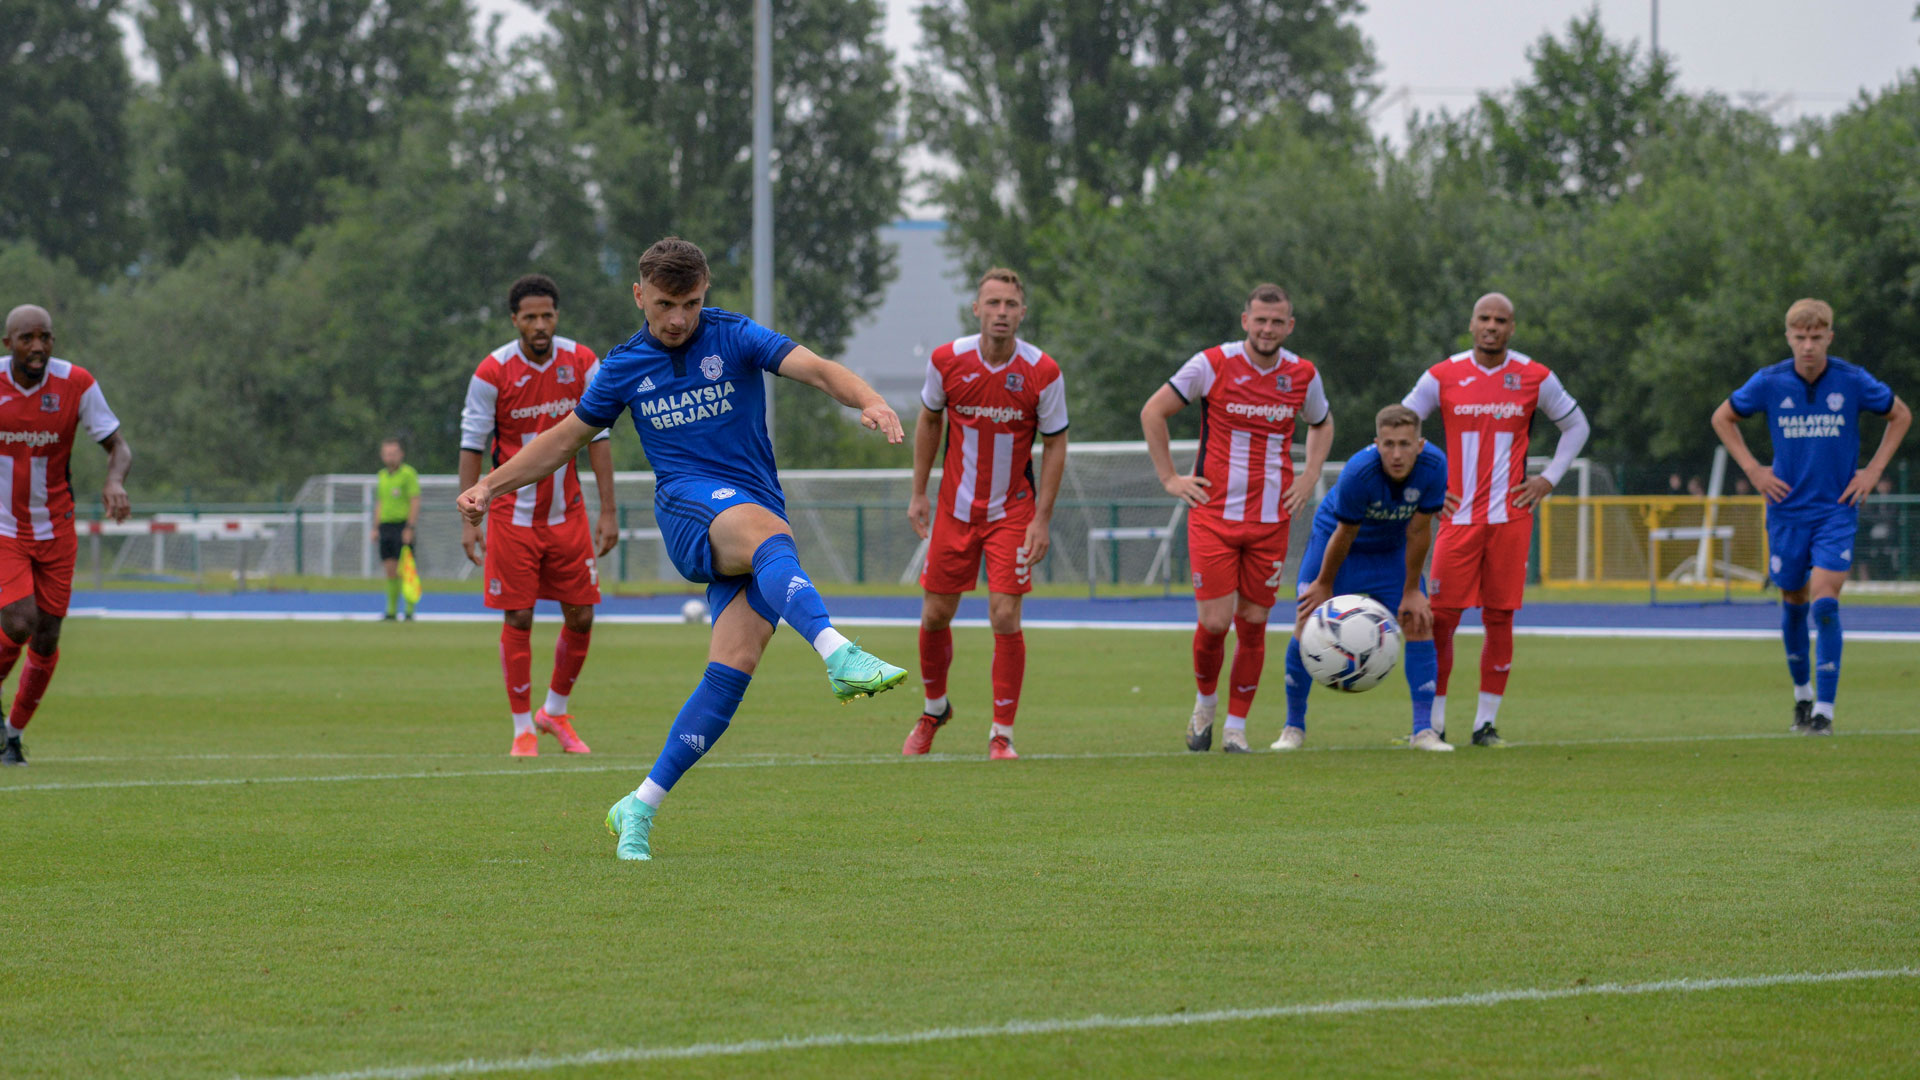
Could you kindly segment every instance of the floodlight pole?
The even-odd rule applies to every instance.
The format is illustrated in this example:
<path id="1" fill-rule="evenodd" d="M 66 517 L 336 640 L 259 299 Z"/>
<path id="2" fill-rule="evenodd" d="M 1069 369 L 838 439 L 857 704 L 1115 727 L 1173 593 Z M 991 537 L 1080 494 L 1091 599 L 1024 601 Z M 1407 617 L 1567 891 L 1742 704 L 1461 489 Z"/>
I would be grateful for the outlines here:
<path id="1" fill-rule="evenodd" d="M 1651 33 L 1650 37 L 1651 57 L 1657 61 L 1659 54 L 1659 0 L 1651 0 Z"/>
<path id="2" fill-rule="evenodd" d="M 753 319 L 764 326 L 772 326 L 774 315 L 773 215 L 770 163 L 772 148 L 772 25 L 771 0 L 754 0 L 754 79 L 752 223 L 753 279 Z M 770 372 L 763 375 L 765 396 L 765 421 L 769 439 L 773 439 L 775 428 L 775 380 Z"/>

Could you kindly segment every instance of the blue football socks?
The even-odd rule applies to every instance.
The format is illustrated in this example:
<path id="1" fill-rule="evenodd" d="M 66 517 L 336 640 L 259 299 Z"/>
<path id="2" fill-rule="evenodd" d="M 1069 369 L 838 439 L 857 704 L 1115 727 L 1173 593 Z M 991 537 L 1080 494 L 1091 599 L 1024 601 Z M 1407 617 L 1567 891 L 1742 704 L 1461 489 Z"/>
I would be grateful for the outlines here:
<path id="1" fill-rule="evenodd" d="M 751 680 L 750 675 L 723 664 L 710 662 L 700 683 L 684 704 L 671 728 L 664 748 L 651 770 L 640 794 L 641 800 L 657 807 L 659 798 L 672 788 L 681 776 L 704 756 L 727 729 Z"/>
<path id="2" fill-rule="evenodd" d="M 1304 666 L 1297 638 L 1290 638 L 1286 654 L 1285 671 L 1285 687 L 1287 702 L 1287 726 L 1296 727 L 1304 730 L 1308 698 L 1313 682 Z"/>
<path id="3" fill-rule="evenodd" d="M 1829 716 L 1836 698 L 1841 666 L 1843 640 L 1838 598 L 1827 597 L 1814 600 L 1811 606 L 1811 613 L 1817 636 L 1815 677 L 1816 683 L 1816 711 Z"/>
<path id="4" fill-rule="evenodd" d="M 765 600 L 780 611 L 781 617 L 810 643 L 832 627 L 822 598 L 800 564 L 793 538 L 786 534 L 777 534 L 768 538 L 755 550 L 752 561 L 754 583 Z"/>
<path id="5" fill-rule="evenodd" d="M 1414 735 L 1431 728 L 1431 717 L 1437 684 L 1438 666 L 1436 645 L 1432 640 L 1415 641 L 1409 639 L 1405 644 L 1403 666 L 1411 697 L 1413 714 L 1412 731 Z"/>
<path id="6" fill-rule="evenodd" d="M 1811 678 L 1809 627 L 1809 605 L 1782 602 L 1782 634 L 1787 662 L 1791 678 L 1795 687 L 1806 686 Z"/>

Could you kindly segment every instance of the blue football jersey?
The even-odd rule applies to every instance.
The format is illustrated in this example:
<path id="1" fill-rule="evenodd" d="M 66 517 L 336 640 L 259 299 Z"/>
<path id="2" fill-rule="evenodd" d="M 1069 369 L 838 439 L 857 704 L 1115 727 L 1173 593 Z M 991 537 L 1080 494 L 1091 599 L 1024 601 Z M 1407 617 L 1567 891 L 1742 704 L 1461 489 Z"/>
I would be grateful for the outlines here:
<path id="1" fill-rule="evenodd" d="M 1446 493 L 1447 465 L 1445 454 L 1431 442 L 1424 442 L 1413 469 L 1405 481 L 1394 481 L 1387 475 L 1376 446 L 1369 445 L 1347 461 L 1333 487 L 1314 514 L 1313 536 L 1331 535 L 1339 523 L 1357 524 L 1361 527 L 1349 551 L 1357 553 L 1377 553 L 1404 549 L 1407 523 L 1417 513 L 1437 513 L 1442 509 Z"/>
<path id="2" fill-rule="evenodd" d="M 1762 368 L 1728 398 L 1731 407 L 1742 418 L 1765 412 L 1773 449 L 1772 471 L 1792 489 L 1786 499 L 1769 507 L 1769 515 L 1794 520 L 1817 518 L 1841 508 L 1839 498 L 1858 469 L 1861 442 L 1858 421 L 1862 410 L 1882 415 L 1892 409 L 1894 398 L 1891 388 L 1858 366 L 1831 356 L 1822 375 L 1811 384 L 1799 376 L 1791 359 Z"/>
<path id="3" fill-rule="evenodd" d="M 743 489 L 783 514 L 784 502 L 765 419 L 765 397 L 762 372 L 776 372 L 796 344 L 790 339 L 735 312 L 709 307 L 702 311 L 698 328 L 685 345 L 670 349 L 654 338 L 646 327 L 607 354 L 574 411 L 586 424 L 609 428 L 628 410 L 659 482 L 691 476 L 723 481 Z"/>

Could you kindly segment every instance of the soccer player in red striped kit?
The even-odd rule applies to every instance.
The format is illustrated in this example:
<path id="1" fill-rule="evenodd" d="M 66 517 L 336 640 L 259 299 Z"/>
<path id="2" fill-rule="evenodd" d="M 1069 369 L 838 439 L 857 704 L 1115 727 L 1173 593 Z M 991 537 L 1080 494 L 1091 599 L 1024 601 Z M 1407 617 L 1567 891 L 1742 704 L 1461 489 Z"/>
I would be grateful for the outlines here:
<path id="1" fill-rule="evenodd" d="M 595 555 L 604 556 L 619 541 L 611 448 L 602 430 L 587 448 L 599 495 L 599 520 L 590 535 L 575 462 L 570 461 L 554 474 L 498 496 L 490 506 L 484 539 L 480 527 L 463 522 L 462 545 L 469 559 L 485 570 L 485 606 L 503 611 L 500 653 L 514 731 L 509 756 L 538 756 L 538 732 L 553 734 L 566 754 L 591 752 L 573 728 L 569 697 L 589 651 L 594 606 L 600 602 Z M 558 286 L 547 276 L 530 273 L 511 285 L 507 303 L 518 337 L 484 357 L 470 381 L 462 419 L 460 481 L 463 492 L 476 484 L 489 449 L 496 468 L 572 412 L 597 369 L 598 357 L 582 344 L 556 335 Z M 534 711 L 531 696 L 531 629 L 536 599 L 558 600 L 564 617 L 545 704 Z"/>
<path id="2" fill-rule="evenodd" d="M 1190 751 L 1210 750 L 1227 628 L 1233 626 L 1238 640 L 1229 676 L 1229 709 L 1221 748 L 1228 753 L 1249 752 L 1244 729 L 1264 663 L 1266 626 L 1284 571 L 1292 517 L 1306 505 L 1330 451 L 1334 426 L 1316 365 L 1283 347 L 1295 324 L 1289 297 L 1277 284 L 1264 283 L 1251 290 L 1241 318 L 1245 338 L 1195 353 L 1146 403 L 1140 416 L 1149 452 L 1164 489 L 1189 507 L 1188 536 L 1198 612 L 1192 655 L 1197 698 L 1185 737 Z M 1196 400 L 1202 402 L 1200 447 L 1193 476 L 1177 474 L 1171 457 L 1168 418 Z M 1305 469 L 1296 478 L 1290 444 L 1300 418 L 1307 422 Z"/>
<path id="3" fill-rule="evenodd" d="M 1016 335 L 1026 310 L 1024 287 L 1016 271 L 994 268 L 981 278 L 973 307 L 982 332 L 938 347 L 930 358 L 914 440 L 914 475 L 908 517 L 929 548 L 921 580 L 924 592 L 920 650 L 925 699 L 923 712 L 901 748 L 904 755 L 928 754 L 936 731 L 954 715 L 947 694 L 947 675 L 952 656 L 951 624 L 963 592 L 974 590 L 984 558 L 989 585 L 989 620 L 995 636 L 992 666 L 993 718 L 989 741 L 990 760 L 1016 759 L 1011 739 L 1025 670 L 1025 644 L 1020 622 L 1023 596 L 1031 590 L 1031 571 L 1048 553 L 1051 514 L 1064 472 L 1068 421 L 1063 378 L 1055 360 Z M 948 441 L 937 507 L 930 506 L 926 490 L 944 427 Z M 1036 433 L 1043 441 L 1040 476 L 1034 477 L 1031 453 Z"/>
<path id="4" fill-rule="evenodd" d="M 1551 370 L 1507 347 L 1514 328 L 1514 307 L 1506 296 L 1492 292 L 1476 301 L 1469 326 L 1474 348 L 1448 357 L 1425 372 L 1402 402 L 1422 418 L 1441 410 L 1449 468 L 1447 508 L 1442 512 L 1432 560 L 1431 605 L 1439 671 L 1431 727 L 1444 738 L 1446 693 L 1453 660 L 1453 639 L 1466 607 L 1481 607 L 1485 636 L 1482 649 L 1480 693 L 1471 742 L 1476 746 L 1497 747 L 1503 743 L 1495 725 L 1512 664 L 1514 614 L 1522 605 L 1535 505 L 1548 496 L 1584 447 L 1591 430 L 1585 415 Z M 1537 410 L 1561 431 L 1552 460 L 1539 476 L 1527 477 L 1528 436 Z"/>
<path id="5" fill-rule="evenodd" d="M 22 735 L 51 681 L 58 662 L 62 624 L 68 609 L 78 545 L 69 469 L 76 433 L 81 429 L 109 455 L 102 491 L 103 508 L 110 519 L 123 522 L 131 513 L 124 483 L 133 455 L 96 380 L 82 367 L 51 356 L 54 338 L 50 313 L 35 305 L 21 305 L 7 314 L 4 343 L 9 354 L 0 361 L 0 475 L 6 478 L 5 493 L 0 495 L 0 680 L 9 674 L 25 649 L 26 661 L 0 745 L 0 765 L 25 766 Z"/>

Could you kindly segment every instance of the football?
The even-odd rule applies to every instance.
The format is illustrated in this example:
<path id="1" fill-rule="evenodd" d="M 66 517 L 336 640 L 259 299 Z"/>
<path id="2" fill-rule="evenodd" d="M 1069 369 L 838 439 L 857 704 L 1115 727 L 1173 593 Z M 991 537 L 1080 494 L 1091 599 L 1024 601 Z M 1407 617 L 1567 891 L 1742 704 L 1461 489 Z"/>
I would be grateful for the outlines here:
<path id="1" fill-rule="evenodd" d="M 1306 619 L 1300 641 L 1302 661 L 1311 677 L 1318 683 L 1341 691 L 1362 692 L 1375 687 L 1392 672 L 1400 656 L 1403 639 L 1393 614 L 1382 604 L 1368 597 L 1352 594 L 1337 596 L 1316 608 Z"/>
<path id="2" fill-rule="evenodd" d="M 688 599 L 681 608 L 681 614 L 684 621 L 690 624 L 699 624 L 709 621 L 709 607 L 702 599 Z"/>

